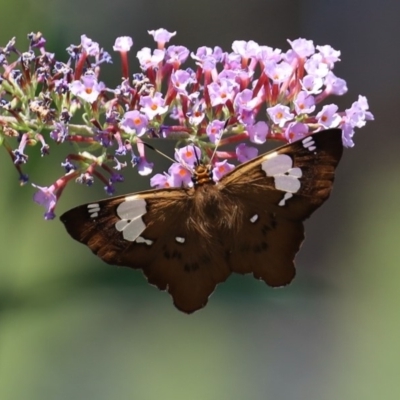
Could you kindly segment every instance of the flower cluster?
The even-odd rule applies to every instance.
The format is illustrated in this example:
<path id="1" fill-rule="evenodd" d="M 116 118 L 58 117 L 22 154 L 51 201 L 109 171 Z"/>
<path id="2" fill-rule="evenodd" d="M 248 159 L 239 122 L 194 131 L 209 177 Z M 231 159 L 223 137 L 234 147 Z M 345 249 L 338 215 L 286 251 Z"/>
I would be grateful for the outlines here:
<path id="1" fill-rule="evenodd" d="M 212 164 L 215 181 L 235 167 L 231 162 L 244 162 L 258 155 L 257 145 L 271 139 L 290 142 L 327 128 L 342 128 L 344 146 L 353 147 L 354 128 L 363 126 L 374 117 L 368 110 L 367 98 L 361 96 L 346 111 L 339 111 L 336 104 L 326 104 L 326 98 L 331 95 L 344 95 L 347 91 L 347 83 L 332 72 L 334 66 L 340 59 L 340 52 L 327 45 L 315 47 L 311 40 L 300 39 L 289 41 L 290 47 L 286 52 L 249 41 L 234 41 L 230 53 L 219 48 L 200 47 L 194 53 L 184 46 L 167 44 L 175 34 L 162 29 L 149 31 L 157 44 L 157 49 L 143 48 L 137 52 L 141 72 L 130 74 L 127 54 L 133 45 L 131 37 L 118 37 L 112 49 L 120 54 L 122 69 L 121 84 L 114 88 L 108 87 L 100 79 L 102 64 L 111 62 L 111 56 L 87 36 L 81 35 L 81 43 L 67 48 L 69 59 L 66 63 L 56 60 L 55 55 L 45 50 L 46 39 L 39 33 L 27 35 L 30 43 L 28 51 L 20 52 L 15 46 L 15 38 L 0 50 L 0 61 L 4 71 L 1 76 L 0 121 L 0 144 L 6 149 L 19 173 L 21 183 L 27 183 L 28 177 L 22 170 L 22 165 L 28 163 L 27 146 L 39 144 L 42 157 L 49 154 L 51 141 L 57 144 L 74 143 L 74 149 L 61 164 L 65 171 L 56 182 L 48 187 L 33 185 L 37 190 L 33 199 L 46 208 L 45 219 L 52 219 L 57 202 L 67 184 L 72 181 L 91 186 L 95 179 L 102 181 L 108 194 L 114 194 L 116 183 L 123 180 L 123 171 L 130 162 L 142 176 L 151 174 L 153 166 L 146 158 L 146 150 L 152 138 L 174 139 L 178 142 L 174 162 L 166 173 L 152 176 L 150 183 L 155 188 L 188 186 L 192 185 L 190 169 L 199 160 Z M 223 151 L 223 145 L 236 143 L 236 151 Z M 79 118 L 83 123 L 72 125 Z M 192 66 L 183 67 L 186 62 Z"/>

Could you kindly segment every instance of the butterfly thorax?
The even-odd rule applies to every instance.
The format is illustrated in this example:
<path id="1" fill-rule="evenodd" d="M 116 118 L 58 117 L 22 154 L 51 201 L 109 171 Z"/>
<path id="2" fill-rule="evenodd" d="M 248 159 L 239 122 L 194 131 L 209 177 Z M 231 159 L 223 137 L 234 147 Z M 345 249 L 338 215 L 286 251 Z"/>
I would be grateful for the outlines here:
<path id="1" fill-rule="evenodd" d="M 195 187 L 200 186 L 206 184 L 210 184 L 215 185 L 215 181 L 213 180 L 213 176 L 211 168 L 209 165 L 201 164 L 199 164 L 195 166 L 192 177 L 192 180 Z"/>
<path id="2" fill-rule="evenodd" d="M 222 236 L 230 235 L 233 232 L 237 232 L 240 219 L 238 216 L 238 206 L 235 200 L 223 194 L 219 185 L 214 181 L 212 171 L 210 165 L 200 164 L 195 166 L 192 178 L 194 185 L 193 195 L 191 204 L 190 217 L 188 221 L 188 229 L 197 231 L 206 242 L 218 233 Z"/>

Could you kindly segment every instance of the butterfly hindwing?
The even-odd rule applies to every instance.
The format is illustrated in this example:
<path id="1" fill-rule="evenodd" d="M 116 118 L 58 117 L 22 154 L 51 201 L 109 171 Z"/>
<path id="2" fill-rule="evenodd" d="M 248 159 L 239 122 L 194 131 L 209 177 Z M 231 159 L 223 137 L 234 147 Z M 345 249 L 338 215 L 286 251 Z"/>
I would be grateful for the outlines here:
<path id="1" fill-rule="evenodd" d="M 109 264 L 141 269 L 150 283 L 162 290 L 167 290 L 171 295 L 177 308 L 188 313 L 192 312 L 204 306 L 218 283 L 224 281 L 231 273 L 223 256 L 223 247 L 216 241 L 213 246 L 207 246 L 199 237 L 195 221 L 190 220 L 193 213 L 193 198 L 194 188 L 190 189 L 165 189 L 143 192 L 129 196 L 121 196 L 84 205 L 73 209 L 61 216 L 62 221 L 73 238 L 85 244 L 98 256 Z"/>

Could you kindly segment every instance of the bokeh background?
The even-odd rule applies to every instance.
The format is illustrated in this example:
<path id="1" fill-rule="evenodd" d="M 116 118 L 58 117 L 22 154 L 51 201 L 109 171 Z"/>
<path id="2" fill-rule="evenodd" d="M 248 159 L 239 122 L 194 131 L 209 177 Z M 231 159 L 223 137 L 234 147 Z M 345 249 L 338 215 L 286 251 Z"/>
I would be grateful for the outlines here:
<path id="1" fill-rule="evenodd" d="M 394 0 L 314 1 L 277 0 L 140 1 L 17 0 L 12 2 L 1 1 L 0 45 L 4 45 L 13 35 L 22 50 L 27 32 L 41 30 L 48 40 L 48 49 L 66 56 L 64 49 L 71 43 L 78 44 L 83 32 L 111 52 L 115 37 L 130 34 L 135 42 L 131 60 L 142 46 L 154 46 L 147 30 L 162 27 L 179 32 L 171 43 L 185 45 L 193 50 L 202 45 L 219 45 L 228 51 L 233 40 L 242 39 L 287 49 L 286 38 L 306 37 L 318 44 L 329 44 L 342 51 L 342 62 L 334 69 L 337 75 L 347 80 L 349 87 L 348 95 L 336 99 L 341 109 L 349 107 L 359 94 L 366 95 L 376 120 L 357 132 L 355 149 L 346 150 L 339 168 L 332 198 L 306 222 L 307 239 L 297 258 L 298 278 L 286 289 L 274 290 L 249 277 L 233 276 L 216 290 L 206 308 L 190 316 L 181 314 L 172 306 L 170 297 L 148 285 L 140 272 L 109 267 L 68 236 L 59 220 L 45 222 L 42 217 L 43 209 L 32 202 L 32 186 L 19 187 L 16 173 L 5 151 L 0 154 L 0 400 L 125 399 L 196 399 L 353 400 L 400 399 L 400 272 L 399 249 L 400 199 L 398 120 L 400 101 L 399 2 Z M 58 207 L 58 214 L 78 204 L 103 197 L 101 186 L 90 189 L 73 185 L 68 189 Z M 32 161 L 29 172 L 33 182 L 47 187 L 62 172 L 58 169 L 47 169 Z M 115 64 L 103 69 L 102 79 L 110 85 L 118 83 L 119 61 L 114 56 Z M 132 173 L 132 179 L 120 189 L 121 193 L 145 188 L 149 182 Z M 56 158 L 58 149 L 49 156 Z"/>

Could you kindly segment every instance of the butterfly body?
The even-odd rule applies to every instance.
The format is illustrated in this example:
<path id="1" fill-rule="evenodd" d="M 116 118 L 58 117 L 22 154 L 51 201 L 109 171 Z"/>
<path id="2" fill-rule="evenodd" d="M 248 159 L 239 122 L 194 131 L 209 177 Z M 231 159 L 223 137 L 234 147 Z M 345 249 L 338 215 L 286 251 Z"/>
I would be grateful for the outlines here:
<path id="1" fill-rule="evenodd" d="M 330 193 L 334 177 L 334 172 L 342 154 L 341 131 L 335 129 L 318 133 L 260 156 L 239 166 L 216 183 L 213 179 L 207 166 L 198 164 L 193 175 L 194 186 L 190 188 L 170 188 L 147 191 L 128 196 L 121 196 L 81 206 L 67 212 L 61 218 L 72 237 L 90 247 L 92 251 L 108 263 L 143 270 L 149 282 L 171 294 L 177 307 L 184 312 L 190 313 L 204 306 L 217 284 L 225 280 L 233 272 L 243 274 L 250 273 L 274 287 L 288 285 L 295 275 L 294 258 L 304 238 L 303 221 L 326 200 Z"/>

